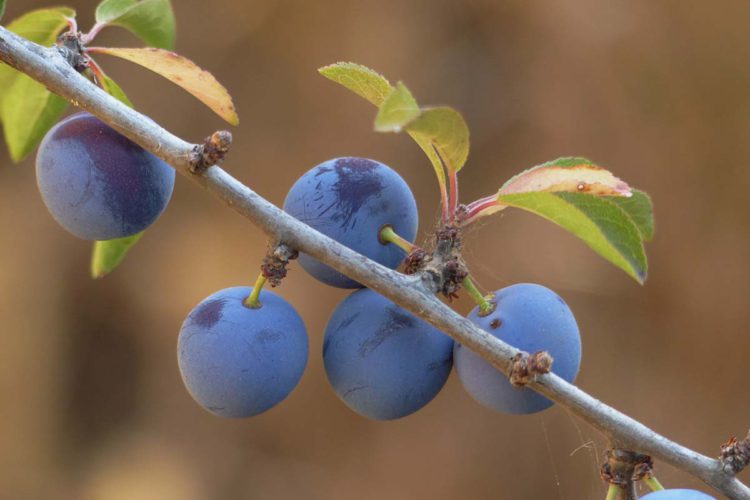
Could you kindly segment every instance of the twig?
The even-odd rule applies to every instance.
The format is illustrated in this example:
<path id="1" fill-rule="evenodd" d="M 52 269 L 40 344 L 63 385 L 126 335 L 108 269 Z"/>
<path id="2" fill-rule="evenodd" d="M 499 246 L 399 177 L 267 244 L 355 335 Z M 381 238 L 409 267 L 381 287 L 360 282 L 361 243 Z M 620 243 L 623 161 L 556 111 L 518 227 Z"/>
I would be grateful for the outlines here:
<path id="1" fill-rule="evenodd" d="M 0 27 L 0 59 L 43 84 L 52 91 L 96 116 L 133 141 L 161 158 L 254 223 L 270 236 L 312 256 L 357 281 L 375 290 L 443 331 L 468 348 L 476 352 L 506 374 L 511 369 L 511 361 L 520 351 L 497 339 L 440 302 L 429 282 L 421 279 L 419 275 L 406 276 L 371 261 L 293 218 L 248 188 L 219 167 L 211 166 L 199 175 L 191 172 L 196 166 L 195 145 L 176 137 L 150 119 L 128 107 L 99 89 L 69 66 L 57 50 L 45 48 L 30 42 Z M 619 448 L 649 454 L 701 479 L 728 497 L 735 499 L 750 499 L 750 490 L 723 467 L 720 461 L 700 454 L 668 439 L 635 420 L 608 406 L 553 373 L 539 375 L 527 386 L 560 404 L 601 432 Z"/>

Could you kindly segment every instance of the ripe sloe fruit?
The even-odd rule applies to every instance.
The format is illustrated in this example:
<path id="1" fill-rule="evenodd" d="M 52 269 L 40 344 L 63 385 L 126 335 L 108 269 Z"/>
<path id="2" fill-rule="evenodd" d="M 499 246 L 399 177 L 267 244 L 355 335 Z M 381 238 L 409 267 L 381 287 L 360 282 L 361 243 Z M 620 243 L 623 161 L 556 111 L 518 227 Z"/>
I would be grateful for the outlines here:
<path id="1" fill-rule="evenodd" d="M 384 225 L 391 225 L 396 233 L 412 242 L 416 236 L 418 219 L 416 202 L 407 184 L 394 170 L 379 162 L 363 158 L 345 157 L 329 160 L 315 167 L 303 175 L 291 188 L 284 203 L 284 210 L 296 218 L 335 240 L 379 263 L 391 268 L 397 267 L 405 256 L 403 251 L 394 245 L 380 243 L 379 232 Z M 360 284 L 305 254 L 301 254 L 299 262 L 306 271 L 320 281 L 329 285 L 344 288 L 359 288 Z"/>
<path id="2" fill-rule="evenodd" d="M 552 372 L 569 382 L 574 380 L 579 370 L 581 357 L 581 341 L 578 327 L 572 312 L 562 298 L 547 288 L 537 284 L 516 284 L 497 291 L 494 296 L 497 306 L 495 311 L 484 317 L 480 316 L 478 307 L 471 311 L 467 318 L 496 337 L 513 346 L 529 353 L 546 350 L 553 358 Z M 538 412 L 551 406 L 553 402 L 530 389 L 512 387 L 507 377 L 469 349 L 456 344 L 454 351 L 454 358 L 458 375 L 464 387 L 471 396 L 481 404 L 496 411 L 513 414 L 528 414 Z"/>
<path id="3" fill-rule="evenodd" d="M 254 310 L 243 303 L 252 291 L 250 287 L 233 287 L 216 292 L 201 302 L 189 315 L 181 327 L 178 343 L 178 361 L 183 380 L 193 398 L 208 411 L 224 417 L 241 418 L 257 415 L 271 408 L 287 397 L 300 380 L 307 362 L 308 352 L 308 339 L 303 321 L 292 307 L 284 299 L 269 291 L 262 290 L 259 298 L 262 306 Z"/>
<path id="4" fill-rule="evenodd" d="M 40 145 L 36 162 L 37 183 L 45 204 L 57 222 L 75 236 L 89 240 L 106 240 L 133 235 L 145 229 L 155 221 L 165 208 L 172 194 L 176 171 L 154 155 L 146 151 L 89 113 L 78 113 L 61 121 L 48 132 Z"/>
<path id="5" fill-rule="evenodd" d="M 338 305 L 326 327 L 323 351 L 324 364 L 328 379 L 338 396 L 354 411 L 371 419 L 388 420 L 406 416 L 422 408 L 438 394 L 451 372 L 453 343 L 452 339 L 422 320 L 370 289 L 363 289 L 354 292 Z"/>
<path id="6" fill-rule="evenodd" d="M 716 500 L 716 498 L 698 491 L 689 489 L 668 489 L 650 493 L 642 497 L 642 500 Z"/>

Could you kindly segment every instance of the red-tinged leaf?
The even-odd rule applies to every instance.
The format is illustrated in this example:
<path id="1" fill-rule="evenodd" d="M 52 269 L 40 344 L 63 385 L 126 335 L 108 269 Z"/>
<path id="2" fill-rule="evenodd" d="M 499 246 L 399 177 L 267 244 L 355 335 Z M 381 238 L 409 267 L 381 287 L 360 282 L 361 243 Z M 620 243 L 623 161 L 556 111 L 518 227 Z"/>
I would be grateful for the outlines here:
<path id="1" fill-rule="evenodd" d="M 88 48 L 91 53 L 105 54 L 121 58 L 142 66 L 162 76 L 183 88 L 202 102 L 229 123 L 233 125 L 239 125 L 239 120 L 232 99 L 225 87 L 220 84 L 212 74 L 200 68 L 190 60 L 173 52 L 154 48 L 97 48 Z"/>
<path id="2" fill-rule="evenodd" d="M 500 195 L 517 193 L 534 192 L 574 192 L 587 193 L 602 196 L 619 196 L 630 197 L 632 193 L 629 185 L 609 172 L 584 158 L 561 158 L 529 169 L 515 176 L 505 183 L 499 191 Z"/>
<path id="3" fill-rule="evenodd" d="M 469 216 L 472 220 L 503 210 L 507 206 L 500 201 L 504 195 L 525 193 L 554 192 L 584 193 L 598 196 L 619 197 L 630 198 L 633 194 L 629 185 L 605 169 L 596 165 L 588 159 L 580 157 L 564 157 L 531 168 L 514 176 L 503 185 L 496 194 L 476 201 L 468 206 Z"/>

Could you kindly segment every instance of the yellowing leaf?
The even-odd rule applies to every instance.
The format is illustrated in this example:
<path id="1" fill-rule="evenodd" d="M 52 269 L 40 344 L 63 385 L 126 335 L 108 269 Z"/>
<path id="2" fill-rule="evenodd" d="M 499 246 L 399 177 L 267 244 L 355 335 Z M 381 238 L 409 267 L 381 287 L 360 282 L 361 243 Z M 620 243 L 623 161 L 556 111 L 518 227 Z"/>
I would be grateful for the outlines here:
<path id="1" fill-rule="evenodd" d="M 202 102 L 229 123 L 233 125 L 239 125 L 239 119 L 230 95 L 226 89 L 208 72 L 200 68 L 190 60 L 172 52 L 154 48 L 97 48 L 89 48 L 88 52 L 106 54 L 124 59 L 140 65 L 162 76 L 183 88 Z"/>
<path id="2" fill-rule="evenodd" d="M 627 198 L 632 196 L 632 192 L 628 184 L 612 174 L 611 172 L 596 165 L 588 159 L 580 157 L 563 157 L 528 169 L 514 176 L 503 185 L 495 196 L 489 196 L 469 205 L 468 209 L 472 220 L 498 212 L 506 207 L 501 201 L 502 195 L 535 192 L 562 192 L 587 193 L 599 196 L 606 196 Z"/>
<path id="3" fill-rule="evenodd" d="M 621 196 L 628 197 L 632 194 L 629 186 L 610 172 L 594 164 L 585 158 L 573 157 L 569 158 L 561 158 L 529 169 L 513 177 L 503 185 L 498 194 L 507 194 L 529 192 L 575 192 L 588 193 L 603 196 Z"/>
<path id="4" fill-rule="evenodd" d="M 454 109 L 447 107 L 437 107 L 423 110 L 418 118 L 409 123 L 406 127 L 406 131 L 416 140 L 425 152 L 434 147 L 445 162 L 448 170 L 457 172 L 463 167 L 467 160 L 469 149 L 469 130 L 462 116 Z"/>
<path id="5" fill-rule="evenodd" d="M 138 242 L 145 232 L 141 232 L 132 236 L 104 241 L 96 241 L 94 244 L 91 265 L 91 273 L 93 278 L 100 278 L 112 272 L 123 260 L 130 248 Z"/>
<path id="6" fill-rule="evenodd" d="M 420 116 L 421 112 L 417 103 L 409 90 L 403 83 L 399 82 L 396 87 L 380 106 L 375 121 L 375 130 L 379 132 L 401 132 L 405 126 Z"/>
<path id="7" fill-rule="evenodd" d="M 322 75 L 331 80 L 340 84 L 379 107 L 390 94 L 393 88 L 386 78 L 374 71 L 364 66 L 355 63 L 345 62 L 340 62 L 323 67 L 318 70 Z"/>

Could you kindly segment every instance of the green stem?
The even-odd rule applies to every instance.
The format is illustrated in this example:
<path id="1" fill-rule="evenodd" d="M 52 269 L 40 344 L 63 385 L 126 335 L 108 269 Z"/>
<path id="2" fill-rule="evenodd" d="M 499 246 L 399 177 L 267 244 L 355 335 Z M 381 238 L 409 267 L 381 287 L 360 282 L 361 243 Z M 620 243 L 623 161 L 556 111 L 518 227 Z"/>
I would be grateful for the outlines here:
<path id="1" fill-rule="evenodd" d="M 381 243 L 386 244 L 390 243 L 396 245 L 407 253 L 410 253 L 418 247 L 400 236 L 394 231 L 392 225 L 386 225 L 381 228 L 379 235 L 379 239 Z"/>
<path id="2" fill-rule="evenodd" d="M 659 491 L 664 490 L 664 488 L 655 476 L 651 475 L 646 477 L 643 480 L 648 486 L 652 491 Z"/>
<path id="3" fill-rule="evenodd" d="M 262 305 L 259 300 L 260 293 L 262 289 L 266 282 L 266 279 L 261 272 L 258 277 L 256 281 L 253 289 L 251 293 L 248 297 L 244 302 L 244 306 L 254 309 L 259 309 Z"/>
<path id="4" fill-rule="evenodd" d="M 485 315 L 491 313 L 495 308 L 495 304 L 491 301 L 491 297 L 485 296 L 478 289 L 471 278 L 468 275 L 462 282 L 462 284 L 472 298 L 479 306 L 481 315 Z"/>
<path id="5" fill-rule="evenodd" d="M 605 500 L 617 500 L 618 496 L 622 489 L 618 486 L 610 483 L 607 492 L 607 496 L 606 494 Z"/>

